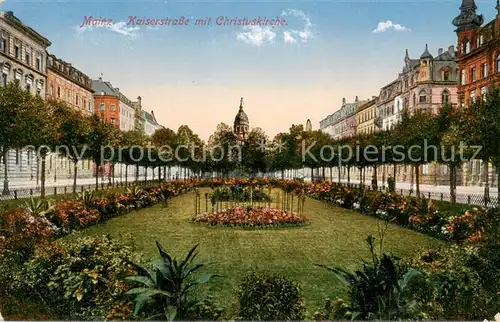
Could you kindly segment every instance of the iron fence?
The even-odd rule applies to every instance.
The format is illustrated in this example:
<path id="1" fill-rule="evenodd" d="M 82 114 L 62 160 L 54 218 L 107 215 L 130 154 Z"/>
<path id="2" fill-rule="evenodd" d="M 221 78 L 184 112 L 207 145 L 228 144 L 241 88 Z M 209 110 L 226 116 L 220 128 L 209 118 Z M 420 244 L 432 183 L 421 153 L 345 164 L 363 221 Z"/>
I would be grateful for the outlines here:
<path id="1" fill-rule="evenodd" d="M 45 196 L 56 196 L 82 192 L 86 190 L 96 190 L 96 184 L 83 184 L 81 185 L 76 185 L 75 192 L 73 189 L 73 185 L 69 186 L 61 186 L 45 187 Z M 41 187 L 31 188 L 11 189 L 8 194 L 2 194 L 0 191 L 0 201 L 16 200 L 33 197 L 41 197 Z M 98 190 L 108 190 L 122 187 L 143 186 L 152 185 L 150 184 L 158 183 L 158 180 L 138 180 L 140 181 L 123 182 L 125 181 L 115 182 L 110 182 L 106 183 L 102 182 L 98 184 Z"/>

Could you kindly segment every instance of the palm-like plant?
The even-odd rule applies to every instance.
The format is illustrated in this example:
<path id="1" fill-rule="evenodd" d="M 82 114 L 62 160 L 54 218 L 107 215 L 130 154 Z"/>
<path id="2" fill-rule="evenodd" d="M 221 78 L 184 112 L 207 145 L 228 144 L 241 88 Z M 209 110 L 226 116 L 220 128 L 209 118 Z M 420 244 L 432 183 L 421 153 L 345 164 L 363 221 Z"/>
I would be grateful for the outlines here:
<path id="1" fill-rule="evenodd" d="M 36 199 L 32 197 L 31 196 L 29 201 L 25 201 L 24 209 L 30 213 L 32 215 L 44 216 L 54 208 L 54 207 L 50 201 L 43 199 Z"/>
<path id="2" fill-rule="evenodd" d="M 86 207 L 91 207 L 94 197 L 94 192 L 91 190 L 86 190 L 81 193 L 78 193 L 78 195 L 77 199 L 83 202 Z"/>
<path id="3" fill-rule="evenodd" d="M 135 186 L 131 189 L 132 188 L 127 188 L 126 192 L 134 197 L 134 199 L 138 198 L 142 195 L 143 191 L 140 187 L 136 186 Z"/>
<path id="4" fill-rule="evenodd" d="M 416 309 L 417 303 L 412 297 L 409 291 L 412 281 L 421 273 L 413 268 L 407 269 L 397 264 L 397 259 L 388 254 L 383 254 L 377 255 L 375 252 L 374 239 L 371 235 L 367 239 L 372 257 L 372 263 L 364 262 L 362 270 L 358 270 L 353 273 L 347 271 L 341 268 L 324 265 L 316 265 L 325 268 L 332 272 L 343 282 L 349 286 L 350 306 L 346 311 L 348 316 L 336 317 L 337 318 L 350 318 L 354 320 L 365 319 L 382 319 L 389 320 L 393 319 L 416 318 L 418 313 Z"/>
<path id="5" fill-rule="evenodd" d="M 154 316 L 164 318 L 170 321 L 174 319 L 182 319 L 188 317 L 190 311 L 197 303 L 190 295 L 192 290 L 196 287 L 207 282 L 211 279 L 221 275 L 213 274 L 203 274 L 195 279 L 193 275 L 197 271 L 206 265 L 199 263 L 194 263 L 197 253 L 198 244 L 190 250 L 185 259 L 180 262 L 172 258 L 158 242 L 156 244 L 162 258 L 153 262 L 154 270 L 134 264 L 133 265 L 144 275 L 138 276 L 127 277 L 127 280 L 142 284 L 142 286 L 131 289 L 125 294 L 134 295 L 136 304 L 134 314 L 138 314 L 143 308 L 146 303 L 157 302 L 162 308 L 162 312 Z"/>

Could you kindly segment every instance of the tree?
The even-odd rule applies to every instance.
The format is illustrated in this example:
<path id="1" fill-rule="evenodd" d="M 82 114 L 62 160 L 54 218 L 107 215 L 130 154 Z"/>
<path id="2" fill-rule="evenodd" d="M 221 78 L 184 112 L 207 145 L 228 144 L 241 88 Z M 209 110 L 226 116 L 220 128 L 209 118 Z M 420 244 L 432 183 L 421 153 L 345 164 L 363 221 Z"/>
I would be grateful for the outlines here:
<path id="1" fill-rule="evenodd" d="M 93 115 L 90 119 L 90 129 L 89 134 L 87 140 L 89 144 L 87 149 L 85 151 L 85 156 L 89 158 L 94 162 L 95 166 L 95 177 L 96 191 L 98 188 L 98 180 L 100 167 L 102 166 L 105 159 L 110 157 L 105 153 L 111 151 L 107 147 L 111 147 L 112 139 L 112 135 L 117 130 L 111 124 L 107 123 L 100 119 L 98 115 Z"/>
<path id="2" fill-rule="evenodd" d="M 220 123 L 217 127 L 215 132 L 211 135 L 208 141 L 208 148 L 211 153 L 211 158 L 215 170 L 224 176 L 228 176 L 230 172 L 236 168 L 239 160 L 233 156 L 235 152 L 239 154 L 242 150 L 240 145 L 237 145 L 237 143 L 231 127 L 224 123 Z"/>
<path id="3" fill-rule="evenodd" d="M 163 127 L 155 131 L 151 138 L 152 144 L 157 147 L 162 149 L 159 152 L 159 156 L 165 160 L 167 160 L 164 165 L 164 167 L 168 167 L 168 176 L 170 179 L 170 170 L 171 166 L 175 164 L 174 153 L 177 147 L 177 137 L 175 131 L 171 130 L 171 129 Z M 167 172 L 164 168 L 164 177 L 167 178 Z"/>
<path id="4" fill-rule="evenodd" d="M 0 154 L 4 161 L 4 179 L 3 194 L 9 194 L 8 175 L 8 151 L 16 148 L 20 149 L 33 143 L 40 133 L 37 130 L 36 125 L 44 121 L 41 117 L 38 121 L 36 115 L 39 112 L 44 113 L 44 110 L 39 110 L 40 101 L 35 99 L 31 94 L 20 87 L 19 81 L 10 82 L 4 87 L 0 87 Z"/>
<path id="5" fill-rule="evenodd" d="M 78 163 L 82 158 L 85 153 L 88 143 L 90 127 L 90 122 L 89 118 L 84 116 L 81 112 L 70 107 L 66 103 L 58 101 L 50 101 L 49 103 L 54 109 L 56 117 L 58 120 L 58 136 L 60 148 L 58 152 L 73 162 L 73 192 L 76 192 Z"/>
<path id="6" fill-rule="evenodd" d="M 143 156 L 143 149 L 146 144 L 147 138 L 145 134 L 142 131 L 136 130 L 121 132 L 119 138 L 120 146 L 118 156 L 121 162 L 125 163 L 125 184 L 129 183 L 128 182 L 128 165 L 135 165 L 136 173 L 136 181 L 138 180 L 139 166 L 141 159 Z"/>
<path id="7" fill-rule="evenodd" d="M 269 139 L 265 133 L 261 128 L 253 128 L 248 135 L 248 137 L 243 146 L 243 156 L 242 163 L 247 170 L 253 175 L 255 175 L 260 172 L 266 172 L 268 166 L 267 161 L 267 151 L 266 147 L 269 142 Z"/>

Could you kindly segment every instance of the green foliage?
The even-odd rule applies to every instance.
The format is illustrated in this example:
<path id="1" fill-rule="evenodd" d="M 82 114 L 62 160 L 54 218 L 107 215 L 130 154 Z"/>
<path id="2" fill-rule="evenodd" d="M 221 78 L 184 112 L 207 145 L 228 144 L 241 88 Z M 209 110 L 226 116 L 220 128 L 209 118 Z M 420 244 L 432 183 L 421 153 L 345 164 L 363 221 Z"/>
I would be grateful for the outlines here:
<path id="1" fill-rule="evenodd" d="M 92 207 L 94 206 L 93 201 L 94 203 L 94 194 L 93 190 L 86 190 L 81 193 L 78 193 L 78 195 L 77 200 L 81 201 L 86 207 Z"/>
<path id="2" fill-rule="evenodd" d="M 213 205 L 217 201 L 226 201 L 247 202 L 251 201 L 258 202 L 267 202 L 271 200 L 271 198 L 263 189 L 251 188 L 248 187 L 246 188 L 239 186 L 226 186 L 222 187 L 219 187 L 214 190 L 211 195 L 211 201 Z"/>
<path id="3" fill-rule="evenodd" d="M 320 321 L 331 320 L 335 320 L 352 319 L 352 313 L 348 304 L 342 299 L 338 299 L 334 301 L 327 299 L 325 305 L 322 311 L 316 311 L 313 316 L 313 320 Z"/>
<path id="4" fill-rule="evenodd" d="M 420 272 L 414 269 L 406 267 L 398 262 L 398 259 L 390 254 L 378 254 L 375 252 L 374 237 L 369 236 L 367 240 L 372 258 L 372 262 L 364 262 L 361 270 L 357 270 L 354 274 L 341 268 L 324 265 L 317 265 L 327 269 L 332 272 L 343 282 L 348 286 L 348 291 L 350 299 L 350 307 L 342 306 L 342 311 L 337 308 L 331 309 L 329 314 L 337 314 L 343 313 L 346 315 L 338 318 L 345 319 L 365 320 L 380 319 L 388 320 L 395 319 L 413 319 L 421 317 L 417 302 L 413 296 L 413 283 L 420 274 Z"/>
<path id="5" fill-rule="evenodd" d="M 134 247 L 116 241 L 107 236 L 79 238 L 73 242 L 62 242 L 52 243 L 39 248 L 33 258 L 29 261 L 14 275 L 10 290 L 16 297 L 36 301 L 52 310 L 54 315 L 63 318 L 91 320 L 102 319 L 110 312 L 112 306 L 123 301 L 123 294 L 127 289 L 124 281 L 125 277 L 136 274 L 132 266 L 126 262 L 131 261 L 137 261 L 138 257 L 134 253 Z"/>
<path id="6" fill-rule="evenodd" d="M 157 241 L 156 243 L 162 258 L 152 263 L 154 270 L 148 268 L 136 265 L 136 267 L 142 274 L 142 276 L 127 277 L 128 281 L 137 283 L 141 285 L 128 291 L 126 295 L 134 295 L 136 304 L 134 314 L 138 314 L 143 310 L 150 317 L 166 319 L 170 321 L 176 319 L 197 318 L 192 314 L 197 314 L 207 313 L 208 310 L 193 297 L 192 293 L 198 286 L 207 282 L 213 278 L 220 275 L 214 274 L 204 274 L 195 279 L 194 273 L 205 266 L 205 264 L 193 262 L 197 255 L 196 249 L 198 245 L 192 248 L 183 261 L 179 262 L 171 257 Z"/>
<path id="7" fill-rule="evenodd" d="M 43 199 L 42 198 L 36 199 L 32 197 L 30 197 L 29 201 L 25 201 L 24 209 L 30 214 L 33 215 L 44 216 L 52 211 L 53 211 L 54 207 L 49 200 Z"/>
<path id="8" fill-rule="evenodd" d="M 239 289 L 238 295 L 239 303 L 239 317 L 245 320 L 302 320 L 304 316 L 304 304 L 299 285 L 280 275 L 263 272 L 254 272 L 244 277 Z"/>

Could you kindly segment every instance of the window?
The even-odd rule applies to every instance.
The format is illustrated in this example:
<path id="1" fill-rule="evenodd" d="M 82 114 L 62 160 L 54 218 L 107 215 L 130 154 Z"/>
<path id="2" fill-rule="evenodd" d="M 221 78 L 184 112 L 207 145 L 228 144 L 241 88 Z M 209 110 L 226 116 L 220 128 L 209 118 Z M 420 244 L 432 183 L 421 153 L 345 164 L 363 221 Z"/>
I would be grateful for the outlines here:
<path id="1" fill-rule="evenodd" d="M 496 71 L 497 73 L 500 72 L 500 54 L 499 54 L 496 59 L 496 66 L 497 70 Z"/>
<path id="2" fill-rule="evenodd" d="M 449 103 L 449 94 L 448 90 L 444 90 L 442 93 L 442 103 L 444 104 Z"/>
<path id="3" fill-rule="evenodd" d="M 427 97 L 425 91 L 421 91 L 419 95 L 419 103 L 426 103 L 427 99 Z"/>
<path id="4" fill-rule="evenodd" d="M 111 124 L 114 125 L 115 125 L 115 119 L 113 118 L 111 118 Z"/>
<path id="5" fill-rule="evenodd" d="M 481 71 L 481 77 L 484 78 L 488 77 L 488 65 L 489 64 L 486 63 L 482 64 Z"/>
<path id="6" fill-rule="evenodd" d="M 416 104 L 416 95 L 414 92 L 413 97 L 413 106 L 417 105 Z"/>
<path id="7" fill-rule="evenodd" d="M 111 110 L 113 113 L 116 109 L 116 106 L 113 104 L 111 104 Z"/>
<path id="8" fill-rule="evenodd" d="M 37 96 L 41 96 L 41 89 L 37 88 L 36 93 Z"/>
<path id="9" fill-rule="evenodd" d="M 479 37 L 479 46 L 483 45 L 484 43 L 484 37 L 485 36 L 481 35 Z"/>
<path id="10" fill-rule="evenodd" d="M 20 46 L 17 42 L 15 45 L 14 51 L 15 57 L 16 59 L 20 59 Z"/>
<path id="11" fill-rule="evenodd" d="M 461 85 L 465 85 L 466 83 L 466 75 L 465 70 L 461 70 Z"/>
<path id="12" fill-rule="evenodd" d="M 443 72 L 443 81 L 449 81 L 450 79 L 450 71 L 446 70 L 444 71 Z"/>
<path id="13" fill-rule="evenodd" d="M 16 149 L 15 154 L 16 152 L 15 157 L 15 161 L 16 165 L 19 165 L 20 163 L 20 154 L 18 149 Z"/>
<path id="14" fill-rule="evenodd" d="M 79 96 L 77 95 L 76 94 L 75 101 L 76 106 L 80 105 L 79 104 Z"/>
<path id="15" fill-rule="evenodd" d="M 104 112 L 105 108 L 105 103 L 100 103 L 100 111 L 103 112 Z"/>
<path id="16" fill-rule="evenodd" d="M 57 95 L 59 99 L 61 96 L 61 90 L 59 86 L 57 89 Z"/>
<path id="17" fill-rule="evenodd" d="M 472 67 L 470 71 L 471 75 L 471 80 L 472 82 L 476 81 L 476 69 L 474 66 L 473 69 Z"/>
<path id="18" fill-rule="evenodd" d="M 86 99 L 83 99 L 82 106 L 84 108 L 88 107 L 87 106 Z"/>
<path id="19" fill-rule="evenodd" d="M 25 51 L 25 63 L 30 66 L 31 66 L 31 48 L 28 46 L 26 46 Z"/>
<path id="20" fill-rule="evenodd" d="M 481 90 L 481 98 L 484 100 L 486 100 L 486 97 L 487 87 L 482 87 Z"/>
<path id="21" fill-rule="evenodd" d="M 2 73 L 2 86 L 5 87 L 6 87 L 7 83 L 7 75 L 6 73 Z"/>
<path id="22" fill-rule="evenodd" d="M 469 40 L 465 40 L 463 44 L 463 46 L 462 50 L 463 54 L 467 54 L 469 53 L 471 48 L 471 44 Z"/>
<path id="23" fill-rule="evenodd" d="M 31 86 L 28 82 L 28 84 L 26 84 L 26 91 L 30 92 L 31 90 Z"/>
<path id="24" fill-rule="evenodd" d="M 476 101 L 475 89 L 474 91 L 474 89 L 470 91 L 470 100 L 472 103 Z"/>
<path id="25" fill-rule="evenodd" d="M 7 45 L 8 43 L 6 34 L 3 31 L 0 40 L 0 50 L 5 53 L 8 52 Z"/>
<path id="26" fill-rule="evenodd" d="M 43 67 L 42 69 L 42 55 L 40 54 L 38 54 L 36 60 L 36 68 L 38 71 L 42 71 Z"/>

